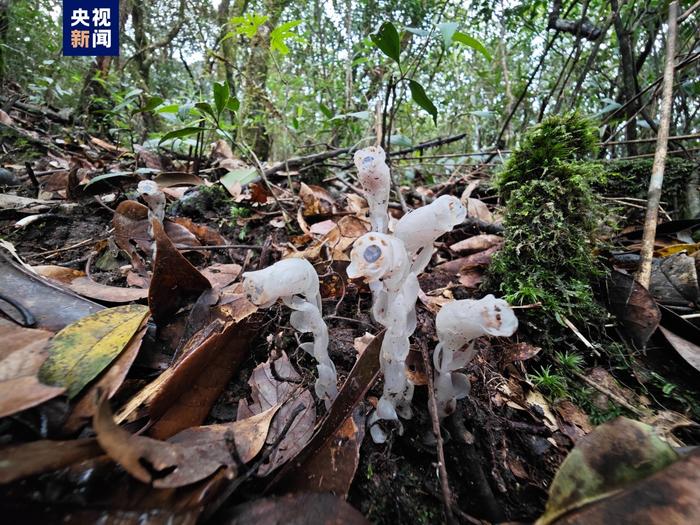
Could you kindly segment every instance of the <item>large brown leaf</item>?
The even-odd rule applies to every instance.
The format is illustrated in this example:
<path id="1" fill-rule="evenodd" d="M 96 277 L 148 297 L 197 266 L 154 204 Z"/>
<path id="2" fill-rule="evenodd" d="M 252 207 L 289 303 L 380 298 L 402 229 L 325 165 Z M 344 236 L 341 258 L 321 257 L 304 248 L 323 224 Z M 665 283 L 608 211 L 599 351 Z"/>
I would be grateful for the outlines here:
<path id="1" fill-rule="evenodd" d="M 188 485 L 208 477 L 222 467 L 226 468 L 229 479 L 235 477 L 238 467 L 231 446 L 232 442 L 242 461 L 249 461 L 258 454 L 264 444 L 270 424 L 280 405 L 274 406 L 255 416 L 224 425 L 217 425 L 189 429 L 175 436 L 167 442 L 131 434 L 117 425 L 114 420 L 107 399 L 101 399 L 93 423 L 99 444 L 108 455 L 134 477 L 145 483 L 152 483 L 155 488 L 170 488 Z"/>
<path id="2" fill-rule="evenodd" d="M 603 294 L 609 311 L 614 314 L 634 343 L 640 347 L 644 347 L 651 336 L 658 326 L 661 319 L 661 313 L 657 304 L 649 292 L 629 275 L 613 270 L 604 285 Z"/>
<path id="3" fill-rule="evenodd" d="M 84 272 L 56 265 L 40 265 L 32 267 L 36 272 L 43 276 L 63 284 L 76 293 L 88 298 L 109 303 L 122 304 L 145 299 L 148 295 L 148 290 L 141 288 L 126 288 L 101 284 L 94 281 L 90 278 L 86 276 Z"/>
<path id="4" fill-rule="evenodd" d="M 156 243 L 156 257 L 154 264 L 153 275 L 149 289 L 149 305 L 156 324 L 161 325 L 167 321 L 181 306 L 194 296 L 198 295 L 205 290 L 211 288 L 211 284 L 175 247 L 170 239 L 166 234 L 161 223 L 155 219 L 151 222 Z"/>
<path id="5" fill-rule="evenodd" d="M 255 333 L 256 324 L 250 316 L 258 310 L 245 296 L 235 290 L 229 291 L 212 290 L 203 295 L 204 300 L 199 301 L 191 313 L 190 322 L 186 331 L 186 343 L 178 353 L 176 362 L 137 394 L 119 412 L 117 418 L 119 422 L 135 419 L 145 414 L 149 416 L 153 424 L 149 430 L 151 436 L 161 439 L 167 439 L 183 429 L 199 425 L 204 421 L 214 403 L 249 353 L 249 342 Z"/>
<path id="6" fill-rule="evenodd" d="M 269 486 L 269 490 L 276 492 L 293 489 L 297 480 L 305 475 L 312 477 L 303 485 L 310 490 L 319 491 L 337 489 L 345 493 L 351 482 L 357 465 L 356 450 L 362 440 L 359 434 L 352 430 L 353 412 L 379 376 L 379 355 L 383 338 L 383 331 L 371 341 L 360 355 L 326 416 L 318 426 L 312 438 L 299 454 L 279 471 Z M 336 462 L 336 456 L 341 455 L 344 460 Z"/>
<path id="7" fill-rule="evenodd" d="M 368 525 L 368 521 L 354 508 L 339 498 L 330 494 L 308 494 L 300 493 L 273 498 L 260 499 L 235 507 L 224 514 L 222 523 L 229 525 L 276 525 L 284 523 L 286 525 Z"/>
<path id="8" fill-rule="evenodd" d="M 65 389 L 61 387 L 49 386 L 40 382 L 37 376 L 39 370 L 48 356 L 46 349 L 48 340 L 54 334 L 44 330 L 22 328 L 11 322 L 0 319 L 0 379 L 0 417 L 4 417 L 37 405 L 63 393 Z"/>
<path id="9" fill-rule="evenodd" d="M 308 390 L 300 390 L 298 385 L 301 381 L 301 377 L 292 366 L 286 354 L 282 353 L 279 359 L 258 365 L 254 370 L 249 381 L 252 401 L 240 400 L 238 408 L 238 420 L 260 413 L 279 403 L 284 404 L 273 421 L 268 439 L 269 459 L 260 466 L 257 472 L 257 476 L 265 476 L 298 454 L 311 437 L 314 427 L 316 416 L 314 399 Z"/>
<path id="10" fill-rule="evenodd" d="M 104 307 L 88 300 L 69 290 L 32 272 L 17 264 L 0 248 L 0 293 L 17 301 L 32 314 L 36 321 L 36 327 L 55 332 L 76 321 L 88 315 L 104 309 Z"/>

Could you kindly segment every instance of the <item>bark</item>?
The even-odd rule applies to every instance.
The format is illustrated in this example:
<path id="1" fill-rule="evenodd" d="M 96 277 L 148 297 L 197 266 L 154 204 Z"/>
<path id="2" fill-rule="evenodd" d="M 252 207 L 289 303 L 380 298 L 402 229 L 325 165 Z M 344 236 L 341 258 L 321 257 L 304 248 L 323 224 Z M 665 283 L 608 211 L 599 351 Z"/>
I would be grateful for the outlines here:
<path id="1" fill-rule="evenodd" d="M 666 57 L 664 70 L 663 89 L 661 108 L 661 120 L 658 132 L 656 149 L 649 186 L 647 205 L 637 281 L 645 288 L 649 288 L 652 261 L 658 216 L 658 212 L 661 196 L 668 142 L 673 96 L 674 69 L 675 49 L 677 28 L 678 2 L 674 0 L 669 6 L 669 12 Z"/>

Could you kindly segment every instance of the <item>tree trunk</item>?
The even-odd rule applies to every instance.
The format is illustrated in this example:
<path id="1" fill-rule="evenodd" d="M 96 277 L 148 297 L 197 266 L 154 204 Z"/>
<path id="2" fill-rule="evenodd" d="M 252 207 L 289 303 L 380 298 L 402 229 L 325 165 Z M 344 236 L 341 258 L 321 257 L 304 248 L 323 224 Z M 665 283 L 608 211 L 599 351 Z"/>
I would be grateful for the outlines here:
<path id="1" fill-rule="evenodd" d="M 0 0 L 0 84 L 5 80 L 5 48 L 4 44 L 9 30 L 9 16 L 10 0 Z"/>
<path id="2" fill-rule="evenodd" d="M 626 28 L 621 16 L 619 7 L 618 0 L 611 0 L 611 6 L 614 13 L 614 25 L 618 41 L 622 82 L 620 101 L 624 103 L 633 98 L 637 93 L 636 85 L 637 86 L 635 65 L 635 61 L 631 41 L 631 32 Z M 626 128 L 626 137 L 628 141 L 633 141 L 637 139 L 637 135 L 636 118 L 633 116 L 639 111 L 639 99 L 636 99 L 626 107 L 626 114 L 628 121 Z M 637 145 L 634 141 L 627 144 L 628 155 L 633 156 L 638 154 Z"/>
<path id="3" fill-rule="evenodd" d="M 245 68 L 244 97 L 244 112 L 245 124 L 240 128 L 243 140 L 261 160 L 270 158 L 271 141 L 267 127 L 268 117 L 266 110 L 269 101 L 266 92 L 270 55 L 270 35 L 272 30 L 278 23 L 284 4 L 281 0 L 266 0 L 264 12 L 269 15 L 269 19 L 258 31 L 251 41 L 248 59 Z"/>
<path id="4" fill-rule="evenodd" d="M 101 105 L 95 102 L 97 100 L 110 100 L 111 96 L 109 92 L 104 86 L 103 81 L 107 76 L 111 67 L 113 57 L 109 56 L 102 56 L 97 58 L 91 65 L 86 75 L 79 99 L 77 110 L 79 115 L 84 115 L 89 120 L 93 118 L 96 110 L 103 109 Z M 123 34 L 127 19 L 129 14 L 130 0 L 121 0 L 119 10 L 119 33 Z"/>

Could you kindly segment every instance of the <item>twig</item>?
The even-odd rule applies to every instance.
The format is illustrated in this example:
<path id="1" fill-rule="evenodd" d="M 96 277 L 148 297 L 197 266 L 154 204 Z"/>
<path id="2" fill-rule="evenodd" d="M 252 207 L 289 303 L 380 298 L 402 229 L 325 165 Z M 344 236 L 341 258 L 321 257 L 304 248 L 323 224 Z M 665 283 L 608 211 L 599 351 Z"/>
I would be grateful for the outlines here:
<path id="1" fill-rule="evenodd" d="M 30 162 L 26 161 L 25 164 L 28 176 L 29 177 L 34 188 L 39 192 L 40 188 L 40 186 L 35 173 L 32 167 Z"/>
<path id="2" fill-rule="evenodd" d="M 573 374 L 578 378 L 587 384 L 613 400 L 620 405 L 631 412 L 640 417 L 645 417 L 649 415 L 638 408 L 632 405 L 623 398 L 600 384 L 579 372 L 573 371 Z"/>
<path id="3" fill-rule="evenodd" d="M 231 481 L 231 482 L 216 499 L 207 506 L 202 518 L 202 523 L 208 521 L 221 507 L 242 483 L 251 477 L 269 458 L 272 452 L 276 450 L 281 442 L 286 436 L 297 417 L 306 407 L 303 403 L 296 406 L 289 415 L 289 417 L 280 433 L 274 443 L 270 444 L 257 461 L 243 474 Z"/>
<path id="4" fill-rule="evenodd" d="M 90 238 L 92 239 L 87 239 L 70 246 L 51 250 L 45 251 L 30 255 L 31 258 L 37 257 L 56 254 L 72 250 L 83 246 L 92 242 L 97 242 L 104 239 L 94 239 Z"/>
<path id="5" fill-rule="evenodd" d="M 565 316 L 562 316 L 564 323 L 584 344 L 587 348 L 591 350 L 594 355 L 600 357 L 600 354 L 591 342 L 587 340 L 574 324 Z"/>
<path id="6" fill-rule="evenodd" d="M 262 250 L 263 246 L 256 245 L 238 244 L 214 245 L 193 246 L 178 244 L 174 246 L 179 250 L 186 251 L 216 250 L 219 249 L 243 249 Z"/>
<path id="7" fill-rule="evenodd" d="M 663 84 L 663 94 L 661 108 L 661 121 L 659 127 L 657 144 L 649 187 L 647 209 L 645 220 L 639 268 L 636 279 L 645 288 L 649 287 L 652 261 L 661 194 L 667 153 L 673 94 L 674 62 L 677 27 L 678 2 L 674 0 L 669 6 L 667 45 Z"/>
<path id="8" fill-rule="evenodd" d="M 431 373 L 431 366 L 425 341 L 420 346 L 426 372 L 428 387 L 429 401 L 428 406 L 431 418 L 433 432 L 435 436 L 438 459 L 438 467 L 442 496 L 445 509 L 446 519 L 448 524 L 456 523 L 453 512 L 452 505 L 453 501 L 448 479 L 442 438 L 433 381 L 433 377 Z"/>

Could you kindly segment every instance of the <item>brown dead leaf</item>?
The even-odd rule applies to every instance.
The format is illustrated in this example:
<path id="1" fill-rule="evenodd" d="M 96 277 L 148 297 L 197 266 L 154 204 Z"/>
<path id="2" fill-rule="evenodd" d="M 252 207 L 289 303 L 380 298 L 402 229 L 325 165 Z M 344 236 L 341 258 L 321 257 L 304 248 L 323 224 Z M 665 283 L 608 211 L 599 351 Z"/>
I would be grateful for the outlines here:
<path id="1" fill-rule="evenodd" d="M 299 196 L 302 200 L 303 206 L 303 214 L 305 217 L 322 215 L 327 216 L 335 212 L 335 201 L 329 192 L 325 189 L 319 186 L 313 185 L 307 185 L 302 182 L 300 186 Z"/>
<path id="2" fill-rule="evenodd" d="M 148 295 L 149 303 L 154 320 L 157 325 L 162 325 L 185 303 L 193 296 L 199 295 L 203 291 L 212 287 L 209 281 L 174 247 L 173 243 L 166 234 L 161 223 L 154 219 L 152 225 L 157 249 L 153 273 Z"/>
<path id="3" fill-rule="evenodd" d="M 0 319 L 0 371 L 0 417 L 4 417 L 37 405 L 62 394 L 65 388 L 43 385 L 36 376 L 38 372 L 48 355 L 45 348 L 49 339 L 53 334 L 47 331 L 20 327 L 12 322 Z"/>
<path id="4" fill-rule="evenodd" d="M 649 290 L 653 297 L 661 304 L 680 306 L 692 306 L 700 301 L 700 291 L 695 263 L 695 259 L 683 253 L 678 253 L 669 257 L 653 261 Z"/>
<path id="5" fill-rule="evenodd" d="M 225 518 L 227 525 L 277 525 L 283 523 L 287 525 L 349 525 L 370 525 L 362 514 L 338 497 L 330 494 L 311 494 L 297 493 L 278 497 L 258 499 L 235 507 L 226 512 Z"/>
<path id="6" fill-rule="evenodd" d="M 233 478 L 238 469 L 229 445 L 231 441 L 247 460 L 257 455 L 264 443 L 272 419 L 279 407 L 273 407 L 252 418 L 227 424 L 187 429 L 167 442 L 131 434 L 116 424 L 106 399 L 101 399 L 93 423 L 99 444 L 111 458 L 137 479 L 145 483 L 152 483 L 155 488 L 172 488 L 188 485 L 209 477 L 221 467 L 226 467 L 228 478 Z"/>
<path id="7" fill-rule="evenodd" d="M 94 438 L 66 441 L 60 441 L 42 440 L 4 448 L 0 450 L 0 484 L 5 484 L 31 476 L 59 469 L 103 454 L 102 450 Z"/>
<path id="8" fill-rule="evenodd" d="M 311 437 L 316 419 L 315 403 L 309 390 L 298 391 L 301 378 L 292 365 L 284 351 L 281 357 L 275 361 L 269 360 L 255 368 L 248 382 L 251 388 L 251 402 L 241 398 L 238 407 L 238 420 L 260 413 L 281 402 L 282 406 L 273 420 L 266 446 L 271 447 L 280 437 L 280 442 L 272 451 L 268 459 L 257 471 L 257 476 L 265 476 L 298 454 Z M 283 437 L 281 433 L 292 417 L 293 422 Z M 303 407 L 299 413 L 297 407 Z"/>
<path id="9" fill-rule="evenodd" d="M 192 233 L 201 244 L 206 246 L 217 245 L 224 245 L 229 243 L 219 232 L 208 226 L 195 223 L 190 218 L 175 217 L 171 219 L 173 222 L 182 226 Z M 168 236 L 172 239 L 169 233 Z"/>
<path id="10" fill-rule="evenodd" d="M 608 310 L 617 318 L 634 343 L 639 347 L 644 347 L 651 336 L 658 326 L 661 319 L 661 313 L 657 304 L 649 292 L 629 275 L 613 270 L 610 274 L 604 286 L 603 293 Z"/>
<path id="11" fill-rule="evenodd" d="M 360 447 L 364 438 L 365 430 L 365 418 L 359 409 L 344 421 L 331 438 L 307 461 L 291 472 L 285 480 L 285 487 L 294 492 L 315 492 L 332 493 L 345 499 L 348 493 L 359 463 Z M 284 488 L 279 486 L 278 490 L 283 492 Z"/>
<path id="12" fill-rule="evenodd" d="M 205 276 L 209 281 L 213 288 L 222 288 L 232 283 L 239 276 L 242 269 L 241 265 L 230 263 L 216 263 L 201 271 L 201 274 Z"/>
<path id="13" fill-rule="evenodd" d="M 320 222 L 316 223 L 310 226 L 309 230 L 311 234 L 320 235 L 325 235 L 329 233 L 333 229 L 337 227 L 336 223 L 330 219 Z"/>
<path id="14" fill-rule="evenodd" d="M 148 296 L 148 290 L 140 288 L 125 288 L 101 284 L 94 281 L 88 277 L 83 272 L 64 267 L 53 265 L 40 265 L 32 267 L 37 273 L 65 285 L 72 290 L 82 296 L 104 302 L 119 304 L 123 304 L 144 299 Z"/>
<path id="15" fill-rule="evenodd" d="M 149 228 L 148 211 L 147 207 L 135 201 L 128 200 L 118 204 L 112 222 L 114 229 L 114 240 L 117 246 L 129 256 L 133 266 L 141 275 L 146 275 L 145 262 L 136 249 L 134 244 L 140 248 L 145 254 L 150 254 L 153 242 L 148 233 Z M 183 247 L 201 245 L 196 236 L 185 227 L 167 219 L 164 224 L 165 233 L 176 246 Z"/>
<path id="16" fill-rule="evenodd" d="M 497 235 L 481 234 L 463 240 L 451 245 L 450 250 L 457 252 L 477 252 L 486 250 L 494 246 L 501 245 L 503 242 L 503 238 Z"/>
<path id="17" fill-rule="evenodd" d="M 561 400 L 555 406 L 555 411 L 560 418 L 558 422 L 560 430 L 571 439 L 574 443 L 579 439 L 589 433 L 594 428 L 587 415 L 579 408 L 570 401 L 566 400 Z"/>
<path id="18" fill-rule="evenodd" d="M 585 373 L 587 377 L 610 392 L 625 400 L 635 407 L 639 405 L 636 394 L 631 390 L 619 384 L 611 374 L 601 367 L 595 367 Z M 608 396 L 603 393 L 595 390 L 591 397 L 592 403 L 602 410 L 606 410 L 609 408 L 608 403 L 612 401 Z"/>
<path id="19" fill-rule="evenodd" d="M 494 218 L 487 205 L 483 202 L 481 200 L 469 197 L 466 204 L 467 210 L 467 217 L 471 218 L 475 218 L 490 224 L 494 222 Z"/>
<path id="20" fill-rule="evenodd" d="M 149 431 L 150 436 L 165 439 L 186 428 L 199 425 L 203 422 L 228 383 L 248 356 L 250 340 L 256 332 L 256 326 L 249 318 L 258 309 L 241 293 L 227 294 L 223 292 L 215 303 L 202 318 L 193 336 L 188 341 L 175 364 L 168 369 L 129 404 L 120 420 L 142 404 L 148 406 L 150 418 L 154 422 Z"/>
<path id="21" fill-rule="evenodd" d="M 537 355 L 542 349 L 525 342 L 509 344 L 503 347 L 504 362 L 508 363 L 516 361 L 524 361 Z"/>
<path id="22" fill-rule="evenodd" d="M 442 271 L 450 274 L 454 274 L 471 272 L 477 269 L 486 268 L 491 262 L 492 256 L 500 249 L 500 245 L 496 245 L 486 250 L 440 264 L 435 267 L 436 270 Z"/>
<path id="23" fill-rule="evenodd" d="M 7 126 L 12 127 L 13 125 L 13 121 L 12 119 L 4 110 L 0 109 L 0 123 Z"/>
<path id="24" fill-rule="evenodd" d="M 313 460 L 321 449 L 333 449 L 333 444 L 328 442 L 334 440 L 337 435 L 342 434 L 341 429 L 377 379 L 379 372 L 379 358 L 384 332 L 380 332 L 359 357 L 349 374 L 338 395 L 331 406 L 326 416 L 319 425 L 312 438 L 293 460 L 284 465 L 275 477 L 268 488 L 274 492 L 290 486 L 287 480 L 294 476 L 297 469 L 303 468 L 306 463 Z M 332 472 L 335 467 L 331 464 L 325 466 L 326 472 Z"/>
<path id="25" fill-rule="evenodd" d="M 674 433 L 675 430 L 685 428 L 700 428 L 700 424 L 691 420 L 682 414 L 671 410 L 663 410 L 641 419 L 642 422 L 654 427 L 655 431 L 674 447 L 683 447 L 687 445 Z"/>

